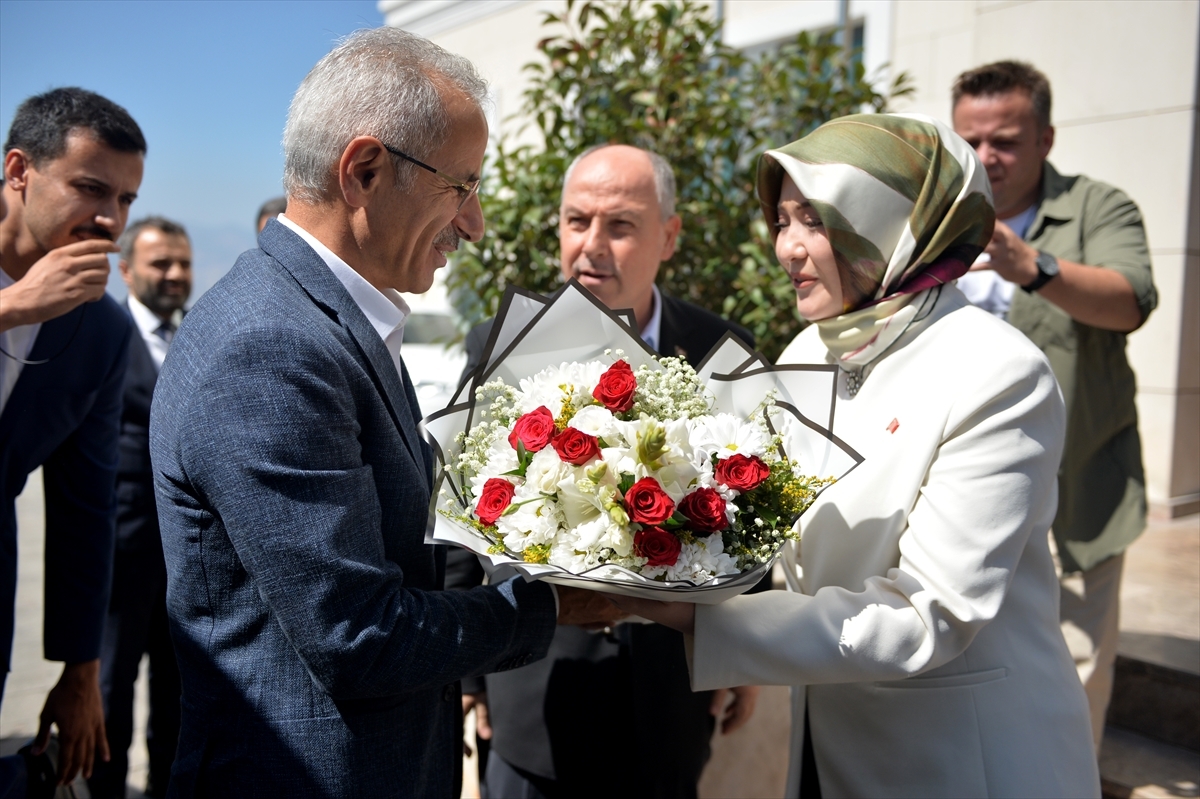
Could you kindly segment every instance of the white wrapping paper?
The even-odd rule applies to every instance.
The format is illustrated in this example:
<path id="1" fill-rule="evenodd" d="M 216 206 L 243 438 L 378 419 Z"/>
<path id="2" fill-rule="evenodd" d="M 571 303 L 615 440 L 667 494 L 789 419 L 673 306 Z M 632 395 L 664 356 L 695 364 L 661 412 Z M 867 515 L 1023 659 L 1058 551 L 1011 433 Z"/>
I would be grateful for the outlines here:
<path id="1" fill-rule="evenodd" d="M 656 361 L 634 328 L 632 313 L 609 310 L 573 279 L 552 299 L 511 287 L 503 299 L 478 369 L 449 407 L 422 420 L 423 431 L 438 460 L 439 511 L 464 512 L 468 507 L 456 474 L 446 467 L 460 455 L 456 437 L 480 422 L 474 401 L 475 387 L 499 378 L 512 387 L 551 364 L 602 359 L 606 350 L 621 350 L 633 368 Z M 713 413 L 727 412 L 746 419 L 772 390 L 778 398 L 769 418 L 773 428 L 782 435 L 784 453 L 800 462 L 804 474 L 842 478 L 863 458 L 831 434 L 836 396 L 836 365 L 794 365 L 774 367 L 732 334 L 726 334 L 696 371 L 715 397 Z M 474 528 L 440 513 L 425 542 L 458 546 L 476 553 L 491 569 L 509 566 L 526 577 L 598 591 L 657 600 L 716 604 L 751 589 L 771 567 L 771 561 L 741 574 L 717 577 L 703 584 L 656 581 L 616 565 L 603 565 L 582 574 L 572 574 L 554 565 L 528 563 L 506 554 L 489 554 L 491 543 Z"/>

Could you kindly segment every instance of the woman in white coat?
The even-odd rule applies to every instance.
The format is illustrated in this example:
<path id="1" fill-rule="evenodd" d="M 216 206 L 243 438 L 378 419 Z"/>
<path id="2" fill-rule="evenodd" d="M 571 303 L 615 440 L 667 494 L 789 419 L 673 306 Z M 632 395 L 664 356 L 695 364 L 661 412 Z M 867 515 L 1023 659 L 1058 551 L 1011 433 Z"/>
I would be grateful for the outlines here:
<path id="1" fill-rule="evenodd" d="M 925 117 L 861 114 L 832 121 L 797 142 L 762 156 L 757 187 L 779 259 L 796 288 L 799 313 L 813 322 L 784 351 L 780 363 L 837 363 L 840 367 L 835 433 L 865 457 L 860 466 L 824 492 L 799 522 L 800 541 L 783 551 L 790 591 L 745 595 L 713 607 L 616 599 L 625 609 L 685 631 L 695 690 L 754 684 L 793 685 L 793 733 L 788 796 L 923 797 L 1085 797 L 1101 793 L 1086 700 L 1058 625 L 1058 585 L 1047 540 L 1057 501 L 1056 476 L 1065 428 L 1064 405 L 1046 359 L 1021 333 L 968 303 L 953 284 L 990 240 L 994 220 L 988 179 L 973 150 L 946 126 Z"/>

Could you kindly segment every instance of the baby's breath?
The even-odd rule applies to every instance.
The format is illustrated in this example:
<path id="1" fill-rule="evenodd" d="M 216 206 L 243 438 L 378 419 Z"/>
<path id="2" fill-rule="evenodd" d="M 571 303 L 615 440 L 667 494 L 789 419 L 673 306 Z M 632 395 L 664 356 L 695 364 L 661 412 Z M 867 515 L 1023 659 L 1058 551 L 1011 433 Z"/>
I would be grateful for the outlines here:
<path id="1" fill-rule="evenodd" d="M 630 412 L 632 419 L 642 415 L 661 420 L 700 417 L 710 412 L 712 401 L 711 396 L 690 365 L 681 358 L 659 358 L 660 369 L 648 364 L 641 365 L 635 372 L 638 387 L 634 397 L 634 405 Z"/>

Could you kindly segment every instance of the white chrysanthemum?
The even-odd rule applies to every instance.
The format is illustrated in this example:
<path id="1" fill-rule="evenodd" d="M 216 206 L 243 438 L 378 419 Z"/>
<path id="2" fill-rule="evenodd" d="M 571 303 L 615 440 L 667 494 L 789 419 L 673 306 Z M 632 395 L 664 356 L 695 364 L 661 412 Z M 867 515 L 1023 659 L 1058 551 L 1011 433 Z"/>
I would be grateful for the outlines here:
<path id="1" fill-rule="evenodd" d="M 616 419 L 610 411 L 601 405 L 590 405 L 579 410 L 567 424 L 591 436 L 607 438 L 614 435 Z"/>
<path id="2" fill-rule="evenodd" d="M 729 414 L 722 413 L 714 416 L 703 417 L 693 420 L 690 444 L 709 455 L 716 454 L 719 459 L 724 459 L 736 454 L 762 457 L 770 444 L 770 439 L 758 426 Z"/>
<path id="3" fill-rule="evenodd" d="M 695 584 L 704 583 L 716 576 L 727 574 L 736 574 L 738 570 L 735 559 L 723 553 L 723 544 L 720 533 L 704 538 L 698 538 L 694 544 L 685 544 L 682 548 L 680 557 L 675 565 L 664 569 L 667 580 L 689 581 Z"/>
<path id="4" fill-rule="evenodd" d="M 523 413 L 527 413 L 545 405 L 555 417 L 561 414 L 564 402 L 579 407 L 592 401 L 591 393 L 607 366 L 599 362 L 593 361 L 584 363 L 570 362 L 548 367 L 534 375 L 520 380 L 520 408 Z"/>
<path id="5" fill-rule="evenodd" d="M 505 546 L 514 551 L 520 551 L 529 546 L 548 543 L 553 540 L 560 526 L 554 504 L 547 499 L 523 486 L 518 488 L 513 500 L 516 507 L 512 512 L 501 515 L 496 524 L 497 530 L 504 540 Z"/>
<path id="6" fill-rule="evenodd" d="M 586 570 L 587 556 L 585 552 L 577 551 L 578 534 L 573 530 L 565 530 L 559 532 L 552 544 L 548 558 L 550 564 L 564 569 L 572 573 L 580 573 Z"/>
<path id="7" fill-rule="evenodd" d="M 485 462 L 476 474 L 471 477 L 470 482 L 474 496 L 480 496 L 484 485 L 488 479 L 495 477 L 501 477 L 518 468 L 518 461 L 517 454 L 508 442 L 506 436 L 500 436 L 493 441 L 487 453 Z"/>
<path id="8" fill-rule="evenodd" d="M 542 494 L 553 494 L 557 492 L 559 482 L 572 475 L 574 467 L 561 461 L 553 447 L 548 446 L 533 455 L 525 476 L 526 484 Z"/>

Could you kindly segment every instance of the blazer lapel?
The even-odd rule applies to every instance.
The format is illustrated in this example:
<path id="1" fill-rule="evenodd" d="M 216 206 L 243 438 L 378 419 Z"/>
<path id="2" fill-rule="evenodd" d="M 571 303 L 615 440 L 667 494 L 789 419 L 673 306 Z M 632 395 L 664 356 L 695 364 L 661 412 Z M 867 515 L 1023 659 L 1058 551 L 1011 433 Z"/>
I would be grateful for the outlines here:
<path id="1" fill-rule="evenodd" d="M 389 352 L 378 334 L 341 283 L 317 254 L 295 233 L 273 220 L 259 235 L 260 248 L 284 267 L 314 301 L 334 314 L 339 322 L 355 341 L 369 364 L 381 394 L 413 460 L 421 466 L 427 489 L 431 491 L 429 461 L 425 456 L 417 426 L 419 421 L 417 399 L 406 372 L 402 375 L 394 366 Z"/>

